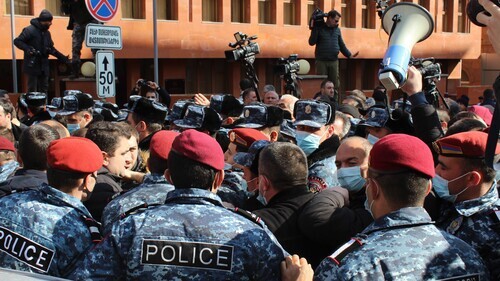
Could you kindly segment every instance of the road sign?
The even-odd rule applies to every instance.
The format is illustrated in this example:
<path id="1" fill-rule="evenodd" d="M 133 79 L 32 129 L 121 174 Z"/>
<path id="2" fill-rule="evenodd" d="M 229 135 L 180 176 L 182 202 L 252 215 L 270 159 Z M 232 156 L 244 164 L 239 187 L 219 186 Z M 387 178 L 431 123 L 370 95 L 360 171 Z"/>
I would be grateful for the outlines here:
<path id="1" fill-rule="evenodd" d="M 114 55 L 113 51 L 97 51 L 96 56 L 96 79 L 97 93 L 99 98 L 105 98 L 114 97 L 116 93 L 115 88 L 115 76 Z"/>
<path id="2" fill-rule="evenodd" d="M 105 22 L 109 21 L 116 15 L 119 5 L 119 0 L 85 0 L 87 8 L 90 14 L 97 20 L 101 22 Z"/>
<path id="3" fill-rule="evenodd" d="M 112 26 L 97 24 L 87 24 L 86 29 L 85 43 L 88 48 L 103 49 L 109 49 L 120 50 L 122 49 L 122 45 L 121 28 L 118 26 Z"/>

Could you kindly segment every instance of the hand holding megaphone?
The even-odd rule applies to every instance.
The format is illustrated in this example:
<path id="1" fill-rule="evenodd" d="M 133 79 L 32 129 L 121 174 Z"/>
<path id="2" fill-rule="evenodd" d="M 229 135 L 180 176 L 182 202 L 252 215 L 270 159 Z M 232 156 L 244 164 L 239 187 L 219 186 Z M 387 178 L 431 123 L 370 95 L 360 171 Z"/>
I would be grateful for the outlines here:
<path id="1" fill-rule="evenodd" d="M 411 65 L 408 69 L 407 74 L 407 78 L 405 84 L 401 87 L 401 91 L 402 90 L 410 96 L 417 93 L 422 91 L 423 87 L 422 79 L 422 75 L 420 71 L 415 67 Z"/>

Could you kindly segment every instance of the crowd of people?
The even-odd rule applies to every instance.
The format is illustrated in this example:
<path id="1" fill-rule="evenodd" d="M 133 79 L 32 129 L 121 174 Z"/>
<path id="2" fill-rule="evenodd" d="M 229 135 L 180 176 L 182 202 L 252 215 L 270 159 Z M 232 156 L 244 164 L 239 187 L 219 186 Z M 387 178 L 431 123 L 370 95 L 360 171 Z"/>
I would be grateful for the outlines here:
<path id="1" fill-rule="evenodd" d="M 497 103 L 493 91 L 486 90 L 481 104 L 472 105 L 465 96 L 456 100 L 446 99 L 448 107 L 436 108 L 423 91 L 421 72 L 410 66 L 407 81 L 401 89 L 408 97 L 389 103 L 384 87 L 377 87 L 370 98 L 361 90 L 353 90 L 339 103 L 334 80 L 325 79 L 314 99 L 299 99 L 291 95 L 280 96 L 272 85 L 265 85 L 259 98 L 256 89 L 241 86 L 242 93 L 210 96 L 197 94 L 191 99 L 177 101 L 170 106 L 171 96 L 156 83 L 139 79 L 124 107 L 108 102 L 93 100 L 92 96 L 77 90 L 68 90 L 48 103 L 46 93 L 31 91 L 20 96 L 15 107 L 5 92 L 0 99 L 0 210 L 0 267 L 77 280 L 451 280 L 500 280 L 500 202 L 498 191 L 500 145 L 488 156 L 488 135 Z M 480 0 L 493 17 L 500 18 L 500 10 Z M 498 33 L 500 25 L 490 25 L 488 33 Z M 493 166 L 486 160 L 493 156 Z M 332 14 L 332 22 L 340 15 Z"/>

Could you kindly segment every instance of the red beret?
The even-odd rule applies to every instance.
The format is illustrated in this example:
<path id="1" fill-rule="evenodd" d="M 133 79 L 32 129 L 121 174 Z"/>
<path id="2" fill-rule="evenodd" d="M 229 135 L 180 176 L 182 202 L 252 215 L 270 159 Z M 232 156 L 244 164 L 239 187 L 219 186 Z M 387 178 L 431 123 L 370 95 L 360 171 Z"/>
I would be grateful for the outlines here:
<path id="1" fill-rule="evenodd" d="M 101 151 L 95 143 L 88 139 L 80 137 L 68 137 L 60 139 L 51 142 L 47 150 L 47 161 L 50 168 L 60 170 L 73 172 L 86 173 L 91 173 L 100 169 L 103 164 L 103 156 Z"/>
<path id="2" fill-rule="evenodd" d="M 222 149 L 216 140 L 207 134 L 199 132 L 193 129 L 190 129 L 183 132 L 173 140 L 172 150 L 186 157 L 209 166 L 217 170 L 223 170 L 224 166 L 224 157 Z"/>
<path id="3" fill-rule="evenodd" d="M 259 131 L 255 129 L 245 128 L 237 128 L 232 130 L 231 130 L 228 135 L 231 142 L 239 146 L 241 146 L 248 149 L 255 141 L 260 140 L 269 140 L 269 138 L 265 135 Z"/>
<path id="4" fill-rule="evenodd" d="M 474 105 L 468 108 L 469 113 L 470 112 L 472 112 L 479 116 L 486 124 L 486 125 L 490 126 L 491 124 L 492 118 L 492 114 L 489 109 L 483 106 L 478 105 Z"/>
<path id="5" fill-rule="evenodd" d="M 451 157 L 479 158 L 484 158 L 485 156 L 488 134 L 480 131 L 469 131 L 465 132 L 454 134 L 436 141 L 433 146 L 437 153 L 444 156 Z M 497 145 L 496 149 L 495 154 L 500 154 L 500 146 Z"/>
<path id="6" fill-rule="evenodd" d="M 15 152 L 15 147 L 13 143 L 9 140 L 7 138 L 3 137 L 0 136 L 0 150 L 6 150 Z"/>
<path id="7" fill-rule="evenodd" d="M 402 172 L 406 170 L 410 170 L 424 174 L 430 178 L 434 178 L 435 172 L 434 163 L 432 153 L 428 146 L 424 142 L 417 138 L 406 134 L 390 134 L 380 139 L 373 147 L 370 153 L 369 164 L 370 169 L 373 169 L 381 173 L 385 173 Z"/>
<path id="8" fill-rule="evenodd" d="M 168 155 L 172 147 L 173 139 L 180 134 L 178 132 L 162 130 L 155 133 L 151 139 L 150 146 L 150 153 L 156 157 L 166 160 L 168 159 Z"/>

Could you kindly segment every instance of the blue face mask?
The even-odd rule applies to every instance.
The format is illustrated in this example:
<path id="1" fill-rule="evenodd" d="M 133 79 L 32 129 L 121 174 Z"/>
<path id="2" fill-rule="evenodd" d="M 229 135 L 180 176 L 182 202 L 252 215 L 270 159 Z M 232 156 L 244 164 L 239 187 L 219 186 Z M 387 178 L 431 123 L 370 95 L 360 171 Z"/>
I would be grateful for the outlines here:
<path id="1" fill-rule="evenodd" d="M 376 137 L 371 134 L 368 134 L 367 139 L 368 140 L 370 144 L 374 145 L 374 144 L 380 139 Z"/>
<path id="2" fill-rule="evenodd" d="M 80 125 L 78 124 L 67 124 L 67 128 L 70 134 L 71 134 L 77 130 L 80 129 Z"/>
<path id="3" fill-rule="evenodd" d="M 366 181 L 361 175 L 360 166 L 355 166 L 353 167 L 341 168 L 337 170 L 337 177 L 339 182 L 342 187 L 350 191 L 351 192 L 357 192 L 362 189 L 362 188 L 366 182 Z"/>
<path id="4" fill-rule="evenodd" d="M 47 111 L 51 117 L 52 118 L 54 118 L 57 114 L 57 112 L 52 112 L 54 111 L 47 110 Z"/>
<path id="5" fill-rule="evenodd" d="M 373 213 L 372 213 L 371 209 L 373 205 L 374 201 L 373 200 L 370 204 L 368 201 L 368 197 L 366 197 L 364 204 L 364 206 L 365 210 L 369 212 L 372 217 L 373 217 Z"/>
<path id="6" fill-rule="evenodd" d="M 470 172 L 449 181 L 443 178 L 437 174 L 435 176 L 432 180 L 432 184 L 433 188 L 437 195 L 439 197 L 449 202 L 454 203 L 459 195 L 466 191 L 468 187 L 464 188 L 463 190 L 456 194 L 452 195 L 449 192 L 449 183 L 454 181 L 465 176 L 470 173 Z"/>
<path id="7" fill-rule="evenodd" d="M 257 197 L 257 200 L 265 206 L 267 205 L 267 202 L 265 198 L 259 193 Z"/>
<path id="8" fill-rule="evenodd" d="M 297 130 L 296 133 L 296 137 L 297 145 L 303 150 L 306 155 L 307 157 L 319 147 L 322 136 L 319 136 L 315 134 Z"/>

